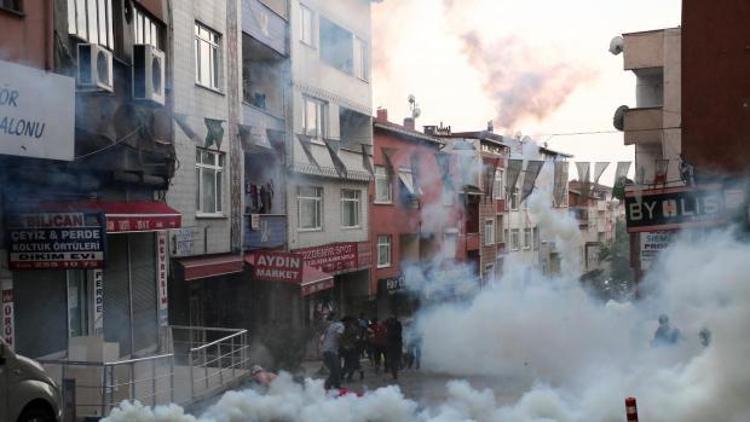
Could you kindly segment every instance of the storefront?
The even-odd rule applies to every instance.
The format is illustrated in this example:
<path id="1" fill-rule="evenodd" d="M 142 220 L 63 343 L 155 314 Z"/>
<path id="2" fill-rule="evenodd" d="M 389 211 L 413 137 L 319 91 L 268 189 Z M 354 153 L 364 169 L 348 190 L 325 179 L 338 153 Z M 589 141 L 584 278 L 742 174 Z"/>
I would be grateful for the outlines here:
<path id="1" fill-rule="evenodd" d="M 3 306 L 11 316 L 3 319 L 4 338 L 20 353 L 32 357 L 54 356 L 79 360 L 108 359 L 149 354 L 159 350 L 165 335 L 167 305 L 166 277 L 167 253 L 165 229 L 180 227 L 181 215 L 162 203 L 150 201 L 128 202 L 84 201 L 80 202 L 37 204 L 36 208 L 17 208 L 7 212 L 8 266 L 12 274 L 3 281 Z"/>

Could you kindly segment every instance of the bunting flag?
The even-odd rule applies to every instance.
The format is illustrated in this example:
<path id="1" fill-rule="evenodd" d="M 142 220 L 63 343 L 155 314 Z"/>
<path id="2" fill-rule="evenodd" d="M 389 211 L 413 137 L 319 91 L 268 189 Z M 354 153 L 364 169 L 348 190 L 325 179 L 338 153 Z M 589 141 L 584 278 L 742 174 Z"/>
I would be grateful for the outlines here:
<path id="1" fill-rule="evenodd" d="M 308 136 L 300 134 L 297 134 L 297 138 L 309 162 L 320 170 L 321 168 L 319 164 L 315 158 L 312 152 L 311 147 L 312 142 Z"/>
<path id="2" fill-rule="evenodd" d="M 361 144 L 362 156 L 363 164 L 363 168 L 365 168 L 370 175 L 371 178 L 374 178 L 375 174 L 373 164 L 370 155 L 368 151 L 368 145 L 364 144 Z"/>
<path id="3" fill-rule="evenodd" d="M 555 207 L 561 207 L 566 203 L 565 199 L 569 176 L 569 162 L 565 161 L 555 161 L 554 176 L 553 199 Z"/>
<path id="4" fill-rule="evenodd" d="M 325 144 L 333 163 L 335 169 L 338 175 L 343 178 L 347 178 L 347 169 L 344 163 L 338 155 L 338 144 L 341 142 L 339 141 L 326 138 L 322 138 Z"/>
<path id="5" fill-rule="evenodd" d="M 201 139 L 197 134 L 190 126 L 187 120 L 188 116 L 186 114 L 178 113 L 173 113 L 173 118 L 182 131 L 188 138 L 192 140 L 197 144 L 201 144 Z"/>
<path id="6" fill-rule="evenodd" d="M 508 159 L 508 164 L 506 172 L 506 191 L 508 195 L 512 195 L 515 191 L 519 176 L 522 169 L 523 163 L 523 159 Z"/>
<path id="7" fill-rule="evenodd" d="M 423 193 L 422 192 L 420 181 L 419 163 L 419 157 L 417 153 L 413 153 L 410 158 L 411 169 L 415 193 L 419 196 Z"/>
<path id="8" fill-rule="evenodd" d="M 590 191 L 590 162 L 576 162 L 577 171 L 578 175 L 578 179 L 581 187 L 581 195 L 584 200 L 588 198 Z"/>
<path id="9" fill-rule="evenodd" d="M 441 172 L 441 178 L 444 184 L 448 189 L 453 190 L 453 181 L 451 177 L 450 169 L 450 165 L 451 157 L 450 153 L 439 152 L 435 154 L 435 155 L 438 166 Z"/>
<path id="10" fill-rule="evenodd" d="M 597 186 L 601 177 L 608 167 L 610 163 L 608 162 L 596 162 L 595 164 L 594 179 L 594 185 Z"/>
<path id="11" fill-rule="evenodd" d="M 384 160 L 386 164 L 387 170 L 391 176 L 395 175 L 397 173 L 394 165 L 393 160 L 398 149 L 392 148 L 381 148 Z"/>
<path id="12" fill-rule="evenodd" d="M 224 134 L 224 130 L 223 126 L 224 121 L 215 119 L 205 118 L 204 120 L 207 128 L 207 132 L 205 142 L 205 148 L 209 148 L 213 145 L 216 145 L 216 149 L 220 149 Z"/>
<path id="13" fill-rule="evenodd" d="M 663 184 L 663 185 L 667 183 L 667 179 L 669 164 L 669 160 L 663 159 L 657 159 L 655 163 L 655 169 L 654 184 Z"/>
<path id="14" fill-rule="evenodd" d="M 534 189 L 536 181 L 545 162 L 540 160 L 530 160 L 527 164 L 519 203 L 523 203 L 525 199 L 526 199 L 530 196 Z"/>
<path id="15" fill-rule="evenodd" d="M 255 143 L 252 137 L 252 127 L 248 125 L 238 124 L 238 130 L 239 136 L 242 143 L 248 151 L 250 149 L 255 145 Z"/>
<path id="16" fill-rule="evenodd" d="M 613 186 L 612 197 L 620 200 L 624 200 L 625 194 L 625 187 L 627 179 L 627 175 L 631 166 L 632 162 L 627 161 L 625 162 L 618 162 L 617 164 Z"/>
<path id="17" fill-rule="evenodd" d="M 483 177 L 484 175 L 483 185 L 485 192 L 485 197 L 487 198 L 494 199 L 494 183 L 500 159 L 498 158 L 485 158 L 483 161 Z"/>

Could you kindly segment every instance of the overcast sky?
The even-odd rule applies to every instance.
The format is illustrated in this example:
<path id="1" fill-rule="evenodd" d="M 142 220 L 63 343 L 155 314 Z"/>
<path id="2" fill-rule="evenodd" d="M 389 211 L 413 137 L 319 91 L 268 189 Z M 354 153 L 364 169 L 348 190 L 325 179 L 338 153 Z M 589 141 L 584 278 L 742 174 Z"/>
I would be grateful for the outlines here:
<path id="1" fill-rule="evenodd" d="M 445 123 L 455 130 L 474 130 L 484 128 L 489 120 L 495 120 L 496 132 L 511 134 L 520 131 L 555 149 L 571 153 L 579 161 L 604 161 L 633 160 L 633 147 L 624 147 L 620 133 L 582 136 L 549 136 L 549 134 L 613 130 L 612 117 L 616 108 L 623 104 L 634 106 L 635 80 L 631 74 L 622 70 L 622 56 L 613 56 L 608 51 L 609 41 L 620 33 L 679 26 L 681 13 L 680 0 L 385 0 L 373 6 L 373 77 L 374 107 L 388 107 L 390 121 L 400 121 L 409 113 L 407 96 L 414 93 L 422 111 L 417 125 Z M 612 164 L 603 182 L 608 184 L 614 169 Z M 571 179 L 577 175 L 571 167 Z"/>

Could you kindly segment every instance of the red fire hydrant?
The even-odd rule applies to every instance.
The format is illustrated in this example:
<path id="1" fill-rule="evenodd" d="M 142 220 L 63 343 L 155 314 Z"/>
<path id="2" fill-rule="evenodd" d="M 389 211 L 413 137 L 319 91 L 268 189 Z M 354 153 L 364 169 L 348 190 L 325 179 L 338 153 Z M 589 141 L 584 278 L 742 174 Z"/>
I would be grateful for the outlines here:
<path id="1" fill-rule="evenodd" d="M 629 397 L 625 399 L 626 412 L 627 422 L 638 422 L 638 415 L 636 401 L 635 397 Z"/>

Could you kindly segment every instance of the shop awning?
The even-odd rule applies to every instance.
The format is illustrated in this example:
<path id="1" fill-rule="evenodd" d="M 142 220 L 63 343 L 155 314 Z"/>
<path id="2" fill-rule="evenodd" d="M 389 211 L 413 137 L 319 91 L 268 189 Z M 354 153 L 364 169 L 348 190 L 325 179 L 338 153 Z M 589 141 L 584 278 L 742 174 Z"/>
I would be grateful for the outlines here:
<path id="1" fill-rule="evenodd" d="M 122 233 L 158 231 L 181 228 L 181 213 L 164 203 L 156 201 L 72 201 L 70 202 L 58 202 L 42 204 L 40 208 L 44 210 L 55 211 L 99 211 L 105 214 L 106 220 L 106 233 Z"/>
<path id="2" fill-rule="evenodd" d="M 224 275 L 238 273 L 243 271 L 243 260 L 242 256 L 227 254 L 225 255 L 206 256 L 186 258 L 177 260 L 178 265 L 182 268 L 185 281 L 191 281 Z"/>
<path id="3" fill-rule="evenodd" d="M 301 292 L 302 296 L 307 296 L 321 291 L 330 289 L 334 287 L 334 281 L 333 276 L 309 265 L 304 265 L 303 270 L 301 288 Z"/>

